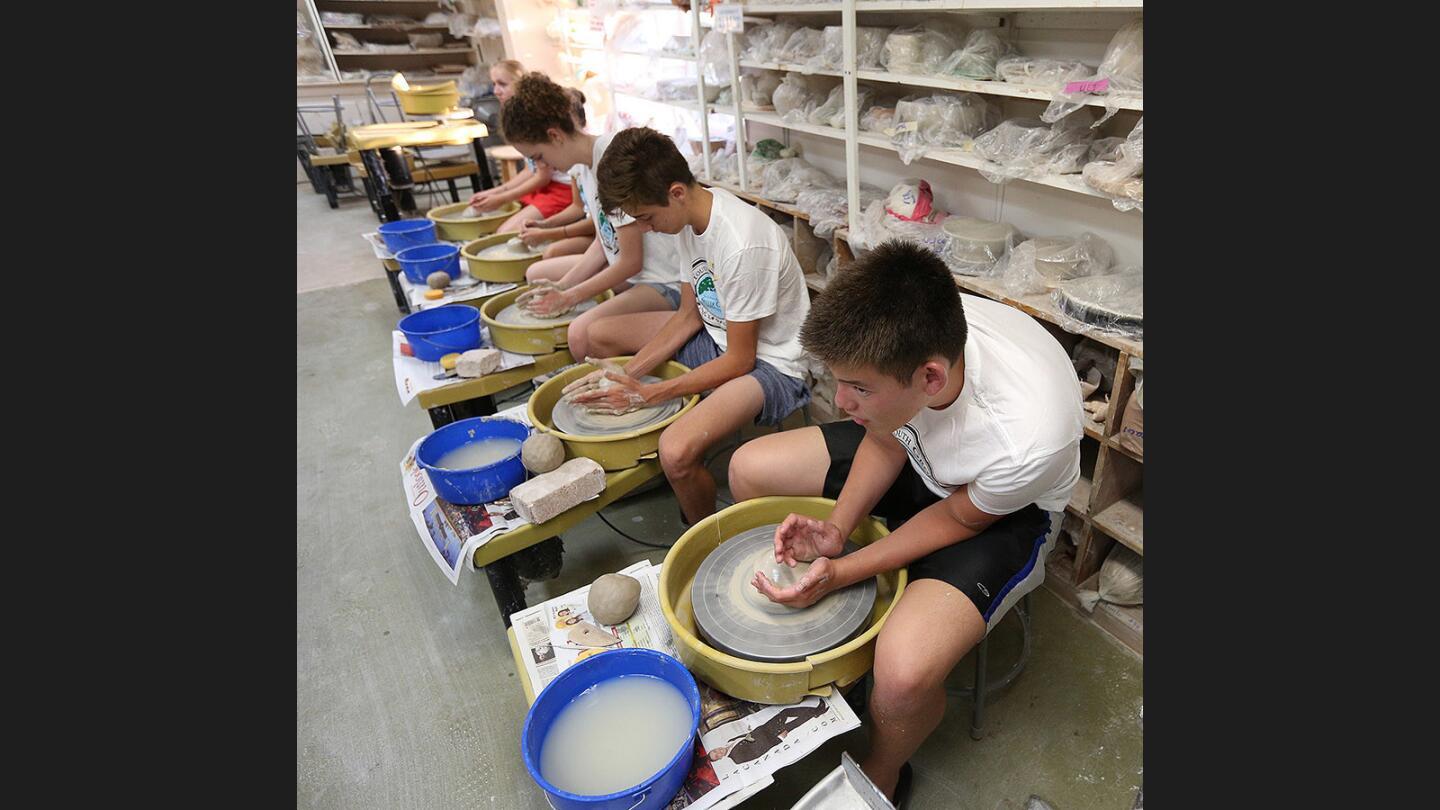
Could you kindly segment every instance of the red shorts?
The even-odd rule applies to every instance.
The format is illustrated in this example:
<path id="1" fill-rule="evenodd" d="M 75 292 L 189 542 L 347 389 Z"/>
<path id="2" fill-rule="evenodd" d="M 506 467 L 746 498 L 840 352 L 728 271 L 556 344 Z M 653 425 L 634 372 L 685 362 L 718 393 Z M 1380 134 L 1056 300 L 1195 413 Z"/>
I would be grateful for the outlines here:
<path id="1" fill-rule="evenodd" d="M 533 193 L 520 197 L 520 202 L 524 205 L 534 205 L 545 219 L 552 216 L 569 206 L 572 200 L 572 185 L 556 181 L 552 181 L 548 185 Z"/>

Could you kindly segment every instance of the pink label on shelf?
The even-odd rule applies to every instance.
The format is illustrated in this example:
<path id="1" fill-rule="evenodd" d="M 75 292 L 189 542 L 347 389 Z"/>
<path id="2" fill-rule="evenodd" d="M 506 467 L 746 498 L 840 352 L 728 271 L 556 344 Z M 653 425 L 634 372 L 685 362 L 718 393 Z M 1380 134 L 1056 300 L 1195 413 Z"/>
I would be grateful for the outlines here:
<path id="1" fill-rule="evenodd" d="M 1109 82 L 1109 78 L 1093 81 L 1070 82 L 1065 85 L 1064 91 L 1066 94 L 1083 93 L 1101 93 L 1108 90 Z"/>

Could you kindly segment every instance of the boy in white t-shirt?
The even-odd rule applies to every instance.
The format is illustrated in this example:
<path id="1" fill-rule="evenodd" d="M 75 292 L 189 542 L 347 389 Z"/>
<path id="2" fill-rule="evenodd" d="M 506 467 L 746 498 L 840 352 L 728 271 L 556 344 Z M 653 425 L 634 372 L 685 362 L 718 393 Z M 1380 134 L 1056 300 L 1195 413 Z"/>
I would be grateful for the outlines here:
<path id="1" fill-rule="evenodd" d="M 837 501 L 828 521 L 791 514 L 776 532 L 775 560 L 789 564 L 814 560 L 807 574 L 791 588 L 779 588 L 758 572 L 752 584 L 774 601 L 800 608 L 835 590 L 908 565 L 910 582 L 878 636 L 870 711 L 874 724 L 871 753 L 861 767 L 876 784 L 898 800 L 909 792 L 909 759 L 945 714 L 944 678 L 1013 604 L 1040 584 L 1051 540 L 1047 511 L 1063 511 L 1078 478 L 1082 416 L 1080 386 L 1067 355 L 1056 339 L 1028 315 L 998 302 L 959 293 L 944 262 L 920 245 L 885 241 L 837 276 L 816 301 L 800 333 L 805 348 L 828 366 L 837 380 L 836 403 L 852 420 L 760 437 L 741 446 L 732 457 L 728 480 L 737 501 L 769 495 L 824 496 Z M 839 557 L 845 537 L 870 513 L 886 518 L 893 533 L 851 554 Z"/>
<path id="2" fill-rule="evenodd" d="M 596 320 L 590 334 L 597 356 L 636 355 L 624 366 L 624 374 L 608 373 L 616 385 L 575 395 L 575 403 L 621 410 L 712 390 L 696 407 L 666 428 L 659 439 L 660 460 L 687 521 L 693 522 L 715 512 L 716 483 L 704 466 L 705 453 L 748 421 L 774 426 L 809 400 L 807 361 L 799 342 L 799 330 L 810 304 L 802 273 L 783 231 L 763 213 L 725 191 L 700 187 L 672 140 L 650 128 L 632 128 L 617 133 L 597 167 L 599 209 L 628 213 L 645 230 L 674 235 L 682 266 L 688 269 L 690 283 L 682 285 L 680 306 L 675 313 L 643 313 Z M 671 357 L 692 370 L 678 377 L 646 385 L 637 380 Z M 597 382 L 599 373 L 571 385 L 572 391 Z"/>

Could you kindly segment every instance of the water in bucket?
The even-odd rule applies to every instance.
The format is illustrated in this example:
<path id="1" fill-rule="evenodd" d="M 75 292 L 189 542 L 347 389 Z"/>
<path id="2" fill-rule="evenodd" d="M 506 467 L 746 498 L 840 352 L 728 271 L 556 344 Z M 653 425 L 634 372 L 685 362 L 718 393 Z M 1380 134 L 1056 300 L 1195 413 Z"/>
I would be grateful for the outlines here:
<path id="1" fill-rule="evenodd" d="M 545 737 L 540 758 L 541 775 L 554 786 L 579 795 L 604 795 L 636 786 L 663 769 L 686 744 L 692 732 L 692 712 L 684 695 L 672 685 L 655 677 L 625 676 L 604 681 L 580 694 L 558 714 Z"/>
<path id="2" fill-rule="evenodd" d="M 519 451 L 521 443 L 515 439 L 505 438 L 491 438 L 462 445 L 444 454 L 433 466 L 449 470 L 466 470 L 490 465 L 515 454 Z"/>

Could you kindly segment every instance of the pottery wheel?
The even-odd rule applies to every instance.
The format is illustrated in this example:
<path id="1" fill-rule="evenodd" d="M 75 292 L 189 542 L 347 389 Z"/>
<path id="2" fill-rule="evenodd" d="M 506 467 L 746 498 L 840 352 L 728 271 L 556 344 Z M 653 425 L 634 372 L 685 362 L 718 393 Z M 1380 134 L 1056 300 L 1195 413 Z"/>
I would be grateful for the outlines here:
<path id="1" fill-rule="evenodd" d="M 774 562 L 774 535 L 779 523 L 750 529 L 722 543 L 699 565 L 691 589 L 691 599 L 697 631 L 707 642 L 719 650 L 746 659 L 771 663 L 796 661 L 843 644 L 864 630 L 875 602 L 877 590 L 875 578 L 831 593 L 809 608 L 797 609 L 771 602 L 750 583 L 757 568 L 769 573 L 777 566 L 797 578 L 808 565 L 802 562 L 793 569 Z M 847 541 L 844 553 L 851 553 L 859 547 Z"/>
<path id="2" fill-rule="evenodd" d="M 593 299 L 588 299 L 576 306 L 574 310 L 554 318 L 542 318 L 532 315 L 518 305 L 512 303 L 500 311 L 496 316 L 495 320 L 501 324 L 521 326 L 566 326 L 583 312 L 596 306 L 597 302 Z"/>
<path id="3" fill-rule="evenodd" d="M 621 415 L 596 414 L 574 405 L 566 397 L 562 397 L 552 409 L 551 422 L 557 430 L 575 436 L 591 436 L 612 435 L 640 430 L 663 421 L 678 412 L 683 407 L 683 398 L 678 398 Z M 639 378 L 642 383 L 657 383 L 660 378 L 648 375 Z"/>
<path id="4" fill-rule="evenodd" d="M 1118 280 L 1111 276 L 1097 276 L 1065 282 L 1059 288 L 1057 303 L 1062 312 L 1083 322 L 1103 327 L 1138 330 L 1143 328 L 1143 288 L 1139 279 L 1122 278 Z"/>

